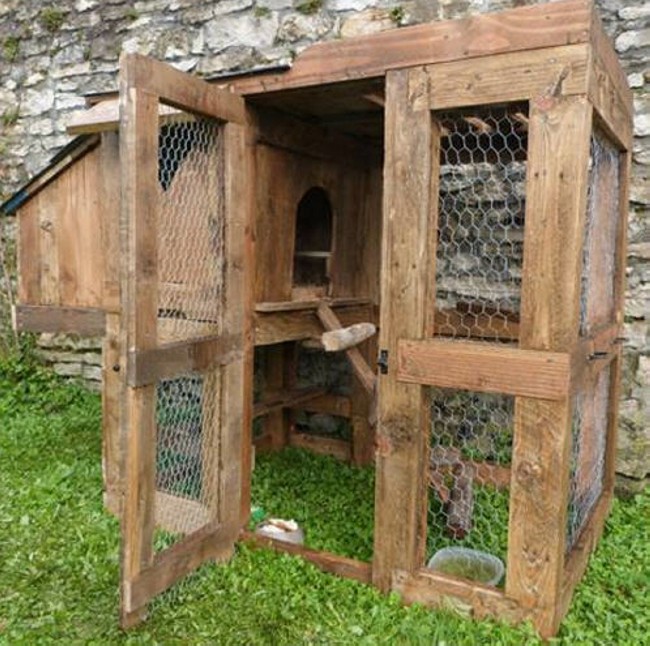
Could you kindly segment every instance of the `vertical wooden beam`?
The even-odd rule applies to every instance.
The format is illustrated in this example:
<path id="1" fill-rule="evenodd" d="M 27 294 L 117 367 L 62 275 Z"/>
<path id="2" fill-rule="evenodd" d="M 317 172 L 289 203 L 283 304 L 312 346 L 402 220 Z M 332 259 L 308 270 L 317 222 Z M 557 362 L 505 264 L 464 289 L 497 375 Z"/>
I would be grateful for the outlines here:
<path id="1" fill-rule="evenodd" d="M 264 385 L 266 390 L 280 392 L 286 387 L 287 367 L 284 362 L 287 355 L 287 344 L 276 344 L 264 348 Z M 274 451 L 282 449 L 288 441 L 287 413 L 282 409 L 269 412 L 262 420 L 265 434 L 269 437 L 269 448 Z"/>
<path id="2" fill-rule="evenodd" d="M 120 315 L 113 313 L 106 313 L 106 332 L 103 340 L 102 357 L 102 465 L 104 485 L 104 503 L 107 510 L 118 517 L 121 515 L 122 493 L 121 475 L 120 404 L 121 374 L 125 368 L 120 364 L 121 358 L 119 343 L 119 337 Z"/>
<path id="3" fill-rule="evenodd" d="M 543 96 L 530 104 L 527 182 L 527 194 L 520 341 L 521 348 L 570 352 L 577 341 L 579 328 L 580 285 L 592 114 L 591 106 L 584 96 L 566 97 Z M 536 628 L 547 638 L 555 633 L 560 619 L 557 612 L 564 568 L 571 440 L 572 402 L 568 392 L 566 398 L 554 402 L 520 397 L 516 399 L 510 501 L 506 594 L 525 608 L 532 609 Z"/>
<path id="4" fill-rule="evenodd" d="M 222 507 L 221 519 L 225 534 L 234 542 L 242 525 L 250 515 L 250 486 L 252 439 L 252 412 L 253 342 L 253 251 L 254 237 L 252 213 L 254 196 L 253 161 L 253 139 L 249 127 L 228 123 L 224 125 L 225 177 L 226 249 L 227 253 L 223 333 L 241 335 L 244 357 L 242 361 L 235 361 L 223 368 L 222 379 L 221 442 L 221 495 L 231 497 Z M 240 500 L 232 499 L 233 492 L 239 492 Z"/>
<path id="5" fill-rule="evenodd" d="M 158 187 L 157 170 L 158 148 L 158 97 L 134 87 L 135 67 L 132 57 L 123 57 L 120 77 L 121 97 L 120 151 L 122 166 L 122 194 L 120 230 L 122 254 L 122 317 L 121 338 L 122 364 L 126 365 L 126 353 L 154 348 L 157 340 L 157 236 L 152 234 L 158 226 Z M 121 436 L 124 442 L 124 501 L 122 513 L 122 552 L 121 623 L 126 628 L 142 619 L 143 609 L 132 606 L 131 593 L 133 582 L 153 562 L 153 547 L 156 449 L 155 386 L 133 388 L 124 386 Z"/>
<path id="6" fill-rule="evenodd" d="M 118 311 L 120 306 L 120 252 L 119 229 L 120 197 L 120 164 L 119 137 L 117 133 L 109 132 L 102 134 L 101 144 L 99 148 L 100 166 L 101 170 L 99 182 L 100 198 L 99 212 L 101 217 L 103 264 L 102 271 L 104 283 L 102 305 L 108 311 Z"/>
<path id="7" fill-rule="evenodd" d="M 379 348 L 388 352 L 388 373 L 378 377 L 379 403 L 377 442 L 373 583 L 384 591 L 390 588 L 393 570 L 400 569 L 412 572 L 422 565 L 422 512 L 426 498 L 426 455 L 427 434 L 424 393 L 422 386 L 397 382 L 397 342 L 399 338 L 421 338 L 424 333 L 429 256 L 428 233 L 430 213 L 430 199 L 432 118 L 428 108 L 428 82 L 423 70 L 400 70 L 386 74 L 385 166 L 384 170 L 382 274 L 380 338 Z"/>

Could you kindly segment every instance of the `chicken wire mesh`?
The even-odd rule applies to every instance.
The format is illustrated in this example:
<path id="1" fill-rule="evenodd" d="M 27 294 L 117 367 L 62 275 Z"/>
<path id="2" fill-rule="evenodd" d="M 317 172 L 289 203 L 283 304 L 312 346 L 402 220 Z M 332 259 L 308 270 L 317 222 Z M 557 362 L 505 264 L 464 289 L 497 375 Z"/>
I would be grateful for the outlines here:
<path id="1" fill-rule="evenodd" d="M 583 265 L 581 281 L 581 334 L 586 335 L 592 333 L 597 327 L 614 321 L 615 313 L 615 280 L 616 254 L 619 214 L 620 172 L 620 153 L 604 135 L 595 130 L 591 139 L 587 207 L 583 253 Z"/>
<path id="2" fill-rule="evenodd" d="M 159 273 L 159 342 L 183 340 L 221 332 L 220 322 L 223 300 L 225 254 L 224 250 L 225 220 L 223 216 L 223 151 L 221 129 L 217 122 L 182 114 L 176 121 L 160 126 L 158 172 L 160 188 L 160 215 L 158 269 Z"/>
<path id="3" fill-rule="evenodd" d="M 509 341 L 513 336 L 510 323 L 518 321 L 523 254 L 527 138 L 527 107 L 511 105 L 435 114 L 442 128 L 440 163 L 438 234 L 436 269 L 436 333 L 446 336 Z"/>
<path id="4" fill-rule="evenodd" d="M 584 337 L 593 334 L 608 324 L 615 322 L 615 304 L 616 254 L 618 232 L 620 183 L 620 152 L 602 133 L 596 130 L 592 135 L 590 147 L 590 161 L 581 282 L 580 333 Z M 603 489 L 603 483 L 608 421 L 611 371 L 607 365 L 598 374 L 595 380 L 587 384 L 575 398 L 572 428 L 572 458 L 570 468 L 570 481 L 567 529 L 567 550 L 574 545 Z M 595 361 L 605 360 L 594 356 Z"/>
<path id="5" fill-rule="evenodd" d="M 567 549 L 572 548 L 603 490 L 603 484 L 609 405 L 610 381 L 610 367 L 608 366 L 600 371 L 595 383 L 578 394 L 575 399 L 572 427 L 572 447 L 569 498 L 567 521 Z"/>
<path id="6" fill-rule="evenodd" d="M 514 405 L 514 398 L 507 396 L 436 388 L 430 390 L 431 416 L 431 430 L 429 460 L 429 491 L 427 556 L 431 556 L 443 548 L 453 546 L 470 547 L 496 556 L 505 561 L 507 548 L 509 464 L 511 460 Z"/>
<path id="7" fill-rule="evenodd" d="M 225 221 L 223 209 L 223 156 L 221 131 L 219 123 L 181 112 L 159 128 L 158 178 L 160 189 L 160 217 L 158 239 L 158 341 L 161 345 L 222 333 L 225 269 Z M 193 373 L 159 381 L 156 386 L 156 523 L 159 529 L 155 541 L 156 549 L 163 549 L 179 536 L 197 530 L 211 520 L 218 520 L 219 492 L 216 485 L 219 454 L 218 429 L 221 404 L 220 372 L 218 368 L 201 374 Z"/>
<path id="8" fill-rule="evenodd" d="M 439 202 L 436 269 L 435 334 L 465 340 L 509 342 L 517 339 L 523 256 L 527 138 L 527 106 L 507 105 L 439 113 L 435 115 L 441 127 Z M 471 547 L 506 560 L 509 498 L 508 490 L 513 434 L 514 398 L 506 395 L 445 389 L 430 389 L 431 418 L 427 556 L 431 556 L 441 549 L 452 546 Z"/>

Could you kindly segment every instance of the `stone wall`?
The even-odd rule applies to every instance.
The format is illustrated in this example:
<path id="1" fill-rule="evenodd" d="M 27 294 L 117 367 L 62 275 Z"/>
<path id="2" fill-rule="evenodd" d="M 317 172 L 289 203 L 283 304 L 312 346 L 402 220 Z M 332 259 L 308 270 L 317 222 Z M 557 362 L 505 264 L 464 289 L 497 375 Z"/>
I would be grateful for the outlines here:
<path id="1" fill-rule="evenodd" d="M 64 127 L 73 113 L 84 108 L 83 94 L 115 89 L 118 56 L 121 49 L 149 54 L 195 74 L 206 75 L 286 63 L 313 41 L 365 34 L 417 22 L 453 18 L 530 3 L 523 0 L 214 0 L 73 0 L 64 4 L 37 0 L 2 0 L 0 12 L 0 198 L 10 195 L 21 183 L 44 166 L 57 149 L 69 141 Z M 650 0 L 598 0 L 607 31 L 611 34 L 635 95 L 635 145 L 630 210 L 628 276 L 626 366 L 621 413 L 619 471 L 633 483 L 640 482 L 650 474 L 650 347 L 649 343 L 650 281 L 650 226 L 648 218 L 650 203 L 650 93 L 647 86 L 650 79 Z M 56 359 L 52 338 L 44 352 L 60 371 L 82 376 L 96 372 L 88 347 L 62 349 L 67 360 Z M 6 324 L 6 281 L 2 275 L 0 331 Z M 2 240 L 10 240 L 12 224 L 9 218 L 2 218 Z M 4 245 L 3 264 L 12 264 L 11 243 Z"/>

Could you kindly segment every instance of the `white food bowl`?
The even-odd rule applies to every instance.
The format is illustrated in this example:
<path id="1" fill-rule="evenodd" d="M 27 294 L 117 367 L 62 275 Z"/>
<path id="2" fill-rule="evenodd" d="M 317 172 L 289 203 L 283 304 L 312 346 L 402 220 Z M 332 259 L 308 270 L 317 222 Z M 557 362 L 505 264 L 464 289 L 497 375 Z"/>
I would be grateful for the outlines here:
<path id="1" fill-rule="evenodd" d="M 304 532 L 294 520 L 287 520 L 275 518 L 269 518 L 256 527 L 255 531 L 258 535 L 278 540 L 292 543 L 300 545 L 304 544 Z"/>
<path id="2" fill-rule="evenodd" d="M 496 556 L 476 550 L 460 547 L 447 547 L 436 552 L 427 564 L 427 568 L 446 575 L 470 580 L 487 585 L 498 585 L 504 575 L 505 569 L 503 562 Z"/>

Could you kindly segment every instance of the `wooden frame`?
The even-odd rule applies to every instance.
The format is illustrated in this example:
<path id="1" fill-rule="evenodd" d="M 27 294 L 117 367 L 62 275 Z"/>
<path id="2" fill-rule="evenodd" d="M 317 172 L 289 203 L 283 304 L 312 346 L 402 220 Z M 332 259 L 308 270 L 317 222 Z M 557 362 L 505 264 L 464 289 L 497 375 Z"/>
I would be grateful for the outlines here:
<path id="1" fill-rule="evenodd" d="M 544 638 L 555 634 L 603 527 L 612 498 L 621 355 L 617 341 L 623 321 L 626 215 L 633 130 L 631 92 L 590 0 L 565 0 L 447 23 L 435 23 L 316 45 L 299 56 L 290 70 L 215 81 L 212 85 L 142 57 L 126 57 L 122 86 L 122 139 L 117 149 L 118 101 L 100 103 L 72 123 L 71 132 L 92 134 L 27 187 L 19 237 L 20 285 L 16 329 L 104 335 L 104 462 L 107 505 L 123 522 L 123 626 L 140 621 L 147 601 L 207 558 L 225 559 L 249 515 L 253 416 L 264 417 L 263 434 L 254 441 L 258 451 L 297 446 L 361 464 L 376 462 L 374 561 L 369 564 L 242 534 L 243 539 L 300 555 L 327 571 L 399 592 L 406 602 L 455 606 L 477 617 L 494 616 L 514 622 L 531 620 Z M 440 146 L 447 133 L 436 118 L 437 112 L 515 103 L 529 106 L 520 126 L 528 139 L 523 273 L 520 314 L 435 308 Z M 229 302 L 223 335 L 215 336 L 206 320 L 192 321 L 192 340 L 178 338 L 158 314 L 157 240 L 158 190 L 154 171 L 158 124 L 176 120 L 181 108 L 224 121 L 227 207 L 241 207 L 228 232 Z M 459 457 L 458 464 L 510 493 L 507 576 L 503 591 L 425 570 L 430 415 L 424 390 L 429 387 L 514 396 L 514 439 L 510 466 Z M 155 493 L 154 383 L 160 379 L 195 370 L 215 372 L 208 385 L 224 397 L 220 418 L 227 430 L 220 438 L 226 468 L 212 485 L 233 502 L 218 513 L 206 507 L 203 527 L 182 527 L 175 510 L 189 501 Z M 582 264 L 591 133 L 598 127 L 621 154 L 614 316 L 585 338 L 579 332 Z M 602 492 L 572 547 L 565 542 L 575 395 L 594 382 L 607 366 L 611 376 Z M 278 252 L 280 241 L 293 241 L 296 198 L 318 184 L 337 200 L 331 299 L 295 300 L 290 281 L 292 259 Z M 359 376 L 348 398 L 296 387 L 296 345 L 313 343 L 324 330 L 360 322 L 379 323 L 380 335 L 347 353 Z M 310 436 L 290 428 L 295 409 L 348 417 L 354 430 L 352 442 Z M 74 204 L 98 215 L 99 228 L 84 220 L 77 239 L 63 234 L 74 229 L 76 213 L 65 202 L 53 220 L 47 209 L 49 197 L 87 172 L 97 183 Z M 151 544 L 157 507 L 164 525 L 191 534 L 167 552 L 154 556 Z M 253 345 L 268 355 L 266 395 L 252 407 Z M 321 109 L 318 98 L 329 92 L 355 100 L 348 115 Z M 350 134 L 350 127 L 369 119 L 383 131 L 383 160 L 376 131 Z M 209 454 L 216 435 L 207 432 L 201 447 L 204 469 L 217 469 Z M 122 193 L 121 232 L 110 218 Z M 382 369 L 375 375 L 373 361 L 379 349 Z M 256 272 L 250 271 L 257 236 Z M 123 264 L 118 275 L 120 236 Z"/>
<path id="2" fill-rule="evenodd" d="M 245 132 L 246 114 L 243 101 L 234 95 L 224 93 L 167 66 L 136 55 L 126 55 L 121 59 L 122 255 L 122 291 L 121 363 L 126 367 L 122 398 L 124 409 L 120 420 L 124 463 L 123 476 L 121 622 L 127 628 L 141 620 L 148 601 L 208 559 L 223 559 L 231 554 L 241 521 L 242 471 L 247 474 L 249 456 L 242 428 L 249 427 L 251 402 L 244 381 L 250 369 L 252 342 L 250 322 L 252 237 L 250 201 L 244 188 L 251 179 Z M 158 340 L 158 238 L 148 232 L 156 231 L 159 219 L 158 156 L 158 105 L 163 102 L 228 122 L 223 127 L 225 242 L 226 257 L 221 336 L 188 340 L 161 347 Z M 216 500 L 230 502 L 206 509 L 205 524 L 166 550 L 153 554 L 153 533 L 156 520 L 156 381 L 189 371 L 201 370 L 208 385 L 218 380 L 222 398 L 219 412 L 204 423 L 202 457 L 213 469 L 207 484 Z M 211 455 L 218 449 L 218 460 Z"/>

